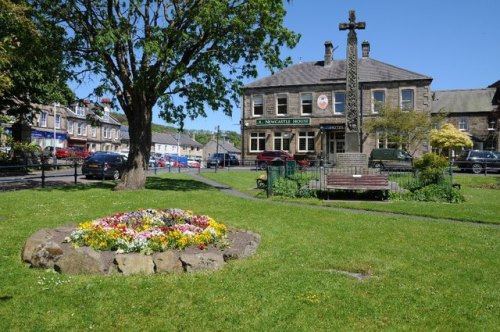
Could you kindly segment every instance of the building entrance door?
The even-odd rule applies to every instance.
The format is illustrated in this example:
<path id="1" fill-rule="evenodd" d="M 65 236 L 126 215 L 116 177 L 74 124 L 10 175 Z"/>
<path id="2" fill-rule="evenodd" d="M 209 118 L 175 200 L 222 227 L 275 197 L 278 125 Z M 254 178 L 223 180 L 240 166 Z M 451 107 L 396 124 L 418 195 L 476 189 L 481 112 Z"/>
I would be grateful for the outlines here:
<path id="1" fill-rule="evenodd" d="M 330 131 L 329 133 L 328 131 L 327 142 L 327 148 L 326 161 L 329 163 L 334 163 L 336 160 L 336 154 L 339 153 L 344 153 L 345 151 L 345 134 L 344 132 L 340 132 Z"/>

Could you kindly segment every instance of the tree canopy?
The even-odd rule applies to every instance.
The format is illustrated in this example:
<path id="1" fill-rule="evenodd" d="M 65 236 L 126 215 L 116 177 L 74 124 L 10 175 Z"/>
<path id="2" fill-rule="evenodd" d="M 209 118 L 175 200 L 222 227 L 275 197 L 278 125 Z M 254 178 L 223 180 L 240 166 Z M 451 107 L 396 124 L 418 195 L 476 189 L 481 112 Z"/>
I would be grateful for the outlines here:
<path id="1" fill-rule="evenodd" d="M 55 102 L 68 103 L 74 100 L 74 95 L 68 87 L 66 82 L 69 76 L 66 66 L 63 50 L 64 44 L 64 29 L 58 27 L 46 20 L 30 7 L 26 2 L 20 1 L 0 0 L 0 113 L 12 115 L 20 122 L 29 121 L 36 110 L 35 104 L 45 104 Z"/>
<path id="2" fill-rule="evenodd" d="M 430 133 L 430 143 L 433 147 L 450 151 L 454 149 L 461 148 L 469 148 L 473 146 L 472 140 L 468 137 L 466 133 L 462 132 L 455 127 L 450 123 L 446 123 L 438 130 L 432 130 Z"/>
<path id="3" fill-rule="evenodd" d="M 300 37 L 283 26 L 283 20 L 286 13 L 282 0 L 101 0 L 97 1 L 77 0 L 33 0 L 34 4 L 55 24 L 67 30 L 66 40 L 73 46 L 70 50 L 77 69 L 84 73 L 99 75 L 101 84 L 96 89 L 96 95 L 112 92 L 128 119 L 131 148 L 126 171 L 120 188 L 133 189 L 145 187 L 145 169 L 150 154 L 152 109 L 156 106 L 160 109 L 160 114 L 167 122 L 176 123 L 182 127 L 185 119 L 206 116 L 206 107 L 228 115 L 232 114 L 232 103 L 238 104 L 243 79 L 257 76 L 257 62 L 261 61 L 271 70 L 284 68 L 291 60 L 280 58 L 281 47 L 294 47 Z"/>
<path id="4" fill-rule="evenodd" d="M 384 139 L 392 143 L 413 153 L 428 139 L 428 134 L 432 127 L 432 121 L 430 111 L 404 111 L 400 108 L 391 107 L 387 105 L 382 105 L 379 116 L 366 119 L 363 124 L 364 140 L 371 134 L 377 134 L 380 139 Z"/>

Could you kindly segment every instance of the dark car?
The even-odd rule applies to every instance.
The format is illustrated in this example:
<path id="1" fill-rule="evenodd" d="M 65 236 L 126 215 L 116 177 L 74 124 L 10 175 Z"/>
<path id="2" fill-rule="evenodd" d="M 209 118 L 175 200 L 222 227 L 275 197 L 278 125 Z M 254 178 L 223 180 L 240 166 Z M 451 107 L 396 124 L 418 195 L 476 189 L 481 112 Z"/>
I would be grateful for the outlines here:
<path id="1" fill-rule="evenodd" d="M 207 163 L 207 168 L 216 167 L 216 166 L 220 167 L 227 166 L 234 166 L 236 165 L 233 157 L 233 159 L 232 159 L 230 154 L 226 153 L 216 153 L 214 154 L 208 158 Z M 239 165 L 239 160 L 238 163 Z"/>
<path id="2" fill-rule="evenodd" d="M 276 150 L 274 151 L 264 151 L 258 154 L 256 158 L 256 166 L 262 170 L 267 169 L 268 165 L 278 164 L 282 164 L 286 161 L 291 160 L 295 160 L 299 166 L 299 167 L 304 168 L 309 166 L 309 160 L 305 159 L 300 160 L 296 160 L 293 155 L 285 151 Z"/>
<path id="3" fill-rule="evenodd" d="M 91 156 L 84 160 L 82 167 L 82 174 L 86 176 L 86 178 L 111 178 L 115 180 L 120 179 L 124 170 L 127 159 L 125 156 L 119 154 L 113 153 L 98 153 Z"/>
<path id="4" fill-rule="evenodd" d="M 407 151 L 399 149 L 385 148 L 376 148 L 371 151 L 369 159 L 369 167 L 377 168 L 385 170 L 387 169 L 398 170 L 413 170 L 413 158 Z"/>
<path id="5" fill-rule="evenodd" d="M 463 150 L 454 161 L 454 165 L 455 165 L 462 171 L 471 171 L 476 174 L 479 174 L 485 172 L 485 170 L 490 171 L 500 171 L 500 159 L 497 154 L 492 151 L 480 150 Z"/>

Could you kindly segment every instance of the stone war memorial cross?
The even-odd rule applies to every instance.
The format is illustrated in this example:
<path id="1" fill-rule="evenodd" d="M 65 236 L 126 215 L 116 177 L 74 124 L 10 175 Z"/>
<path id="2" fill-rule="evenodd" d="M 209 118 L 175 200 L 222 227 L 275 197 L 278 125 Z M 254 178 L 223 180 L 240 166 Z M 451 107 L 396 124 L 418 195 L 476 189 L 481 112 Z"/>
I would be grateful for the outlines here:
<path id="1" fill-rule="evenodd" d="M 349 30 L 347 42 L 346 71 L 346 116 L 345 151 L 348 153 L 360 153 L 360 129 L 358 99 L 358 78 L 357 69 L 358 65 L 357 52 L 357 36 L 355 30 L 358 29 L 365 29 L 365 22 L 355 22 L 356 18 L 354 10 L 349 10 L 349 23 L 339 23 L 339 30 Z"/>

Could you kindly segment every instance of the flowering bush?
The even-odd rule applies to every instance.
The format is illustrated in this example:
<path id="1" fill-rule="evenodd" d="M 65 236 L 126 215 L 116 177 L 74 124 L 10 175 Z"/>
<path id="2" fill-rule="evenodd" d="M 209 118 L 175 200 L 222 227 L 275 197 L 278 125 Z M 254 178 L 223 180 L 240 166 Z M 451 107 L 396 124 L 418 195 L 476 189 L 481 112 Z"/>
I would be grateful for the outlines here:
<path id="1" fill-rule="evenodd" d="M 88 222 L 81 223 L 65 240 L 79 246 L 88 246 L 98 250 L 116 250 L 121 253 L 130 252 L 141 252 L 147 254 L 164 251 L 168 249 L 183 249 L 188 246 L 195 245 L 203 250 L 207 244 L 223 245 L 226 238 L 227 228 L 222 224 L 205 215 L 196 215 L 187 210 L 175 209 L 158 210 L 154 209 L 143 209 L 130 213 L 119 213 L 112 216 Z"/>

